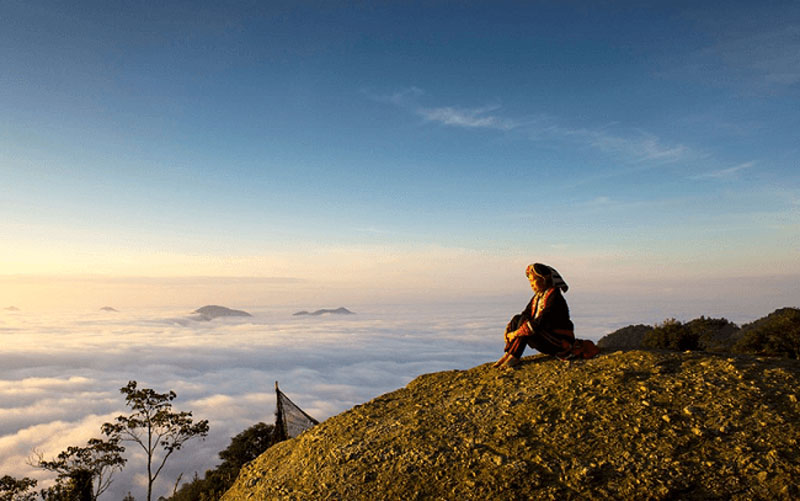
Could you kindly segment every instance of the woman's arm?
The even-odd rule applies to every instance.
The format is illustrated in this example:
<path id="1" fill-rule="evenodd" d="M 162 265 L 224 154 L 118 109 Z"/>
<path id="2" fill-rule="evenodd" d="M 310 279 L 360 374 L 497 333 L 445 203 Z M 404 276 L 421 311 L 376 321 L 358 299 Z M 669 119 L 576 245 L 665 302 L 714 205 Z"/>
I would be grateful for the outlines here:
<path id="1" fill-rule="evenodd" d="M 532 319 L 528 320 L 527 325 L 531 332 L 541 329 L 548 329 L 568 327 L 566 324 L 571 324 L 568 307 L 566 301 L 561 293 L 559 289 L 555 289 L 548 295 L 543 309 L 537 317 Z"/>

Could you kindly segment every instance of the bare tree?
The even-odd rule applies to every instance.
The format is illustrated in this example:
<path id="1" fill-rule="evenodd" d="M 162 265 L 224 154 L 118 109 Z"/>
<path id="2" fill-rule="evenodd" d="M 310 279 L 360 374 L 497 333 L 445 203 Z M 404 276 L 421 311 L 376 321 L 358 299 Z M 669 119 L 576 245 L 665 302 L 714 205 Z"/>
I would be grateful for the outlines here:
<path id="1" fill-rule="evenodd" d="M 115 423 L 105 423 L 102 427 L 103 433 L 109 436 L 119 436 L 124 441 L 128 441 L 138 444 L 146 454 L 148 484 L 147 501 L 152 501 L 152 486 L 169 458 L 175 451 L 180 450 L 184 443 L 193 438 L 207 436 L 209 428 L 208 421 L 204 420 L 194 423 L 191 412 L 178 412 L 173 410 L 171 402 L 176 398 L 176 392 L 158 393 L 148 388 L 137 388 L 137 381 L 131 381 L 119 391 L 125 395 L 127 406 L 132 410 L 131 414 L 118 416 Z"/>

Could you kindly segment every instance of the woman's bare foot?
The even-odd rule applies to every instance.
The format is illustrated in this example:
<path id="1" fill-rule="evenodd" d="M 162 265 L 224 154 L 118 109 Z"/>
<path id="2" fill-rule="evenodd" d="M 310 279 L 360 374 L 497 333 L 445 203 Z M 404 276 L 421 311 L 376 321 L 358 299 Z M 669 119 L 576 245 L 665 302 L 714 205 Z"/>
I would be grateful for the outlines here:
<path id="1" fill-rule="evenodd" d="M 521 364 L 521 360 L 520 359 L 513 356 L 509 356 L 507 360 L 504 362 L 503 367 L 506 368 L 514 368 Z"/>
<path id="2" fill-rule="evenodd" d="M 503 365 L 503 363 L 511 356 L 507 353 L 505 353 L 499 360 L 492 365 L 493 368 L 497 368 Z"/>

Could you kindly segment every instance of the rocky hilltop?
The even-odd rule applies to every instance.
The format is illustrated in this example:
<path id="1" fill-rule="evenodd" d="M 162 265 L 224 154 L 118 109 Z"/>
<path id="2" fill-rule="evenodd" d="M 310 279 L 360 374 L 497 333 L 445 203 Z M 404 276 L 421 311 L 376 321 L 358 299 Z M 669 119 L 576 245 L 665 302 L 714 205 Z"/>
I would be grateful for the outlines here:
<path id="1" fill-rule="evenodd" d="M 795 499 L 800 497 L 800 402 L 800 363 L 790 360 L 702 353 L 628 351 L 602 355 L 592 360 L 566 363 L 544 356 L 529 357 L 517 370 L 501 371 L 484 364 L 466 371 L 451 371 L 422 375 L 402 389 L 386 394 L 325 421 L 295 439 L 275 445 L 243 468 L 234 486 L 221 498 L 225 501 L 280 499 L 304 500 L 403 499 L 738 499 Z"/>

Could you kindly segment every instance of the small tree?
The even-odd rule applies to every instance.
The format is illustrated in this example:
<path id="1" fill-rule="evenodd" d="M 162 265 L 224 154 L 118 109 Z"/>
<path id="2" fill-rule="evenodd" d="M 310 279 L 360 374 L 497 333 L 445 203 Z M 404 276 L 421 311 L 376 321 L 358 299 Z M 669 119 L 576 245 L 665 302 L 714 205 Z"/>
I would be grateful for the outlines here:
<path id="1" fill-rule="evenodd" d="M 58 489 L 43 491 L 43 498 L 45 492 L 52 491 L 49 495 L 57 498 L 62 495 L 55 492 L 59 489 L 84 492 L 88 490 L 91 500 L 95 501 L 111 485 L 113 473 L 121 471 L 126 462 L 122 455 L 125 450 L 120 444 L 120 437 L 115 435 L 106 440 L 94 438 L 89 440 L 86 447 L 69 447 L 54 459 L 47 462 L 40 453 L 37 460 L 32 465 L 46 470 L 58 473 Z"/>
<path id="2" fill-rule="evenodd" d="M 85 470 L 73 470 L 69 475 L 59 478 L 54 486 L 39 491 L 43 501 L 94 501 L 92 475 L 91 471 Z"/>
<path id="3" fill-rule="evenodd" d="M 0 501 L 33 501 L 36 495 L 35 492 L 28 492 L 36 486 L 37 481 L 26 477 L 19 479 L 5 475 L 0 478 Z"/>
<path id="4" fill-rule="evenodd" d="M 207 436 L 209 428 L 208 421 L 204 420 L 194 423 L 191 412 L 174 412 L 171 403 L 177 396 L 173 390 L 162 394 L 148 388 L 138 389 L 136 380 L 130 382 L 120 390 L 125 396 L 127 406 L 132 410 L 132 414 L 118 416 L 115 423 L 105 423 L 102 428 L 104 433 L 109 436 L 120 436 L 122 440 L 138 444 L 146 454 L 148 484 L 147 501 L 152 501 L 152 486 L 169 458 L 175 451 L 180 450 L 184 443 L 194 438 Z M 164 449 L 159 459 L 158 449 Z"/>
<path id="5" fill-rule="evenodd" d="M 260 422 L 248 428 L 231 439 L 230 445 L 224 450 L 219 452 L 219 456 L 223 461 L 220 466 L 235 471 L 234 475 L 238 474 L 238 470 L 246 463 L 256 458 L 273 445 L 279 441 L 277 434 L 273 425 Z"/>

